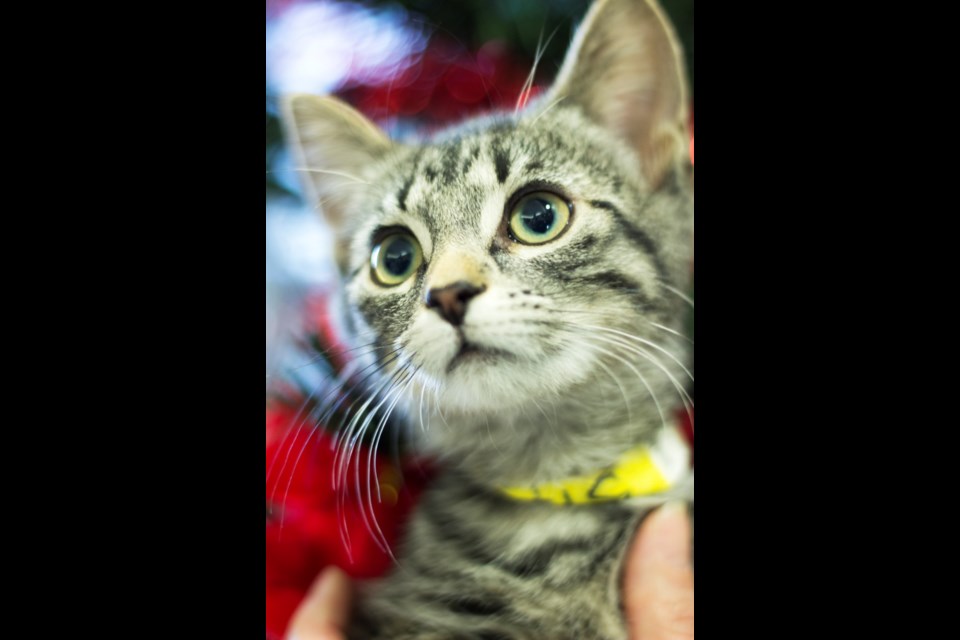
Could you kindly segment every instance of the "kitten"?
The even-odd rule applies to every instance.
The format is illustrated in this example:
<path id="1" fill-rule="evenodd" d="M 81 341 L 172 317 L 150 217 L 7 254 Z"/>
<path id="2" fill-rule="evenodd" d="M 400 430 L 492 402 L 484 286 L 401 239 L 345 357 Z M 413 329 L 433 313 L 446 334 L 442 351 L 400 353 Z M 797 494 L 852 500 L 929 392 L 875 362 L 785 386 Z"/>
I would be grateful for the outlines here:
<path id="1" fill-rule="evenodd" d="M 306 173 L 308 190 L 335 232 L 335 257 L 343 279 L 345 333 L 359 348 L 358 366 L 378 372 L 368 380 L 369 399 L 346 426 L 340 443 L 349 448 L 363 430 L 380 430 L 386 421 L 371 419 L 379 411 L 400 413 L 421 450 L 437 457 L 444 466 L 411 520 L 392 575 L 365 590 L 349 632 L 351 638 L 530 638 L 623 639 L 626 635 L 620 601 L 622 557 L 640 519 L 685 473 L 686 460 L 672 429 L 673 416 L 688 398 L 682 387 L 690 343 L 681 334 L 692 255 L 693 173 L 688 154 L 687 99 L 681 54 L 674 33 L 654 0 L 597 0 L 581 25 L 551 91 L 522 111 L 476 119 L 421 143 L 396 143 L 356 111 L 336 99 L 297 95 L 286 100 L 287 133 Z M 625 452 L 648 454 L 643 445 L 652 446 L 661 481 L 641 490 L 618 483 L 608 492 L 603 483 L 627 467 Z"/>

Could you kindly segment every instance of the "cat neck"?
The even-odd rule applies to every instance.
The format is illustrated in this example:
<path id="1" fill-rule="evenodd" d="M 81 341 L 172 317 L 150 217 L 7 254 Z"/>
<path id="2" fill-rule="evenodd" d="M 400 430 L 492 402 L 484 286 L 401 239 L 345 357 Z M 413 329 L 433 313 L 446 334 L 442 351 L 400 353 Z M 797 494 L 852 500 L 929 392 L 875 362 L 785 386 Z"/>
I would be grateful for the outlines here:
<path id="1" fill-rule="evenodd" d="M 455 438 L 434 437 L 431 453 L 437 456 L 443 465 L 469 477 L 471 482 L 496 491 L 509 487 L 554 487 L 551 491 L 560 492 L 565 484 L 572 482 L 579 487 L 607 471 L 652 452 L 659 463 L 655 466 L 663 471 L 659 486 L 653 475 L 637 481 L 654 489 L 663 489 L 662 483 L 673 485 L 689 466 L 689 447 L 679 434 L 675 422 L 651 416 L 644 420 L 633 419 L 611 424 L 571 420 L 553 425 L 552 415 L 537 421 L 513 420 L 507 424 L 482 419 L 448 416 L 446 422 L 430 427 L 438 432 L 454 432 L 466 429 L 489 434 L 489 446 L 458 446 Z"/>

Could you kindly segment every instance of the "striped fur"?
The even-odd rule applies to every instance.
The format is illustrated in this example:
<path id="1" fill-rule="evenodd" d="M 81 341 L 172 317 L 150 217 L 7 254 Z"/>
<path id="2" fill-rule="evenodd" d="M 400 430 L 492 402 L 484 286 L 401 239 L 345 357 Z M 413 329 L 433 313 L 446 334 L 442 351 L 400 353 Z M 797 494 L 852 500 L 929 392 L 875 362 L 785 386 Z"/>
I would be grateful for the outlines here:
<path id="1" fill-rule="evenodd" d="M 495 115 L 467 123 L 424 142 L 394 142 L 337 99 L 296 96 L 287 101 L 288 131 L 309 178 L 305 183 L 337 234 L 337 260 L 343 277 L 344 328 L 357 345 L 356 371 L 374 371 L 365 384 L 372 403 L 344 425 L 346 444 L 363 428 L 378 429 L 377 410 L 399 417 L 419 449 L 441 460 L 445 470 L 426 494 L 399 549 L 397 568 L 385 581 L 365 586 L 350 638 L 625 638 L 619 586 L 623 553 L 644 511 L 623 503 L 573 508 L 509 502 L 495 488 L 551 481 L 610 465 L 626 449 L 652 440 L 683 399 L 691 341 L 681 336 L 692 257 L 693 208 L 692 169 L 686 153 L 686 98 L 680 53 L 670 28 L 653 0 L 599 0 L 587 15 L 552 91 L 520 113 Z M 573 204 L 570 225 L 556 239 L 541 245 L 518 244 L 506 230 L 511 204 L 524 194 L 545 189 Z M 409 230 L 423 249 L 420 269 L 398 286 L 385 287 L 373 278 L 369 259 L 376 239 L 395 227 Z M 461 325 L 454 325 L 426 303 L 427 293 L 462 282 L 481 292 L 470 299 Z"/>

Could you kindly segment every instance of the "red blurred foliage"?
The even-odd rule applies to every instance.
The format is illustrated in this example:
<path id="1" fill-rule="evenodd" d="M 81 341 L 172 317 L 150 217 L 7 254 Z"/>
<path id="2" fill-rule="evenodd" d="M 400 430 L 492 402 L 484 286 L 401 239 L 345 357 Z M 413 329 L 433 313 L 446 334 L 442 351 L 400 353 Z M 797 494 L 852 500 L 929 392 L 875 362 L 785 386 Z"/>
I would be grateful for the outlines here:
<path id="1" fill-rule="evenodd" d="M 343 98 L 371 118 L 381 120 L 396 117 L 412 119 L 429 129 L 447 125 L 452 121 L 489 111 L 513 108 L 524 87 L 530 69 L 520 65 L 503 43 L 492 41 L 485 44 L 474 54 L 441 35 L 434 35 L 423 52 L 408 61 L 406 69 L 386 84 L 370 85 L 353 85 L 339 92 Z M 523 99 L 528 100 L 540 90 L 534 86 Z"/>
<path id="2" fill-rule="evenodd" d="M 299 417 L 297 407 L 275 402 L 268 406 L 266 414 L 267 445 L 266 450 L 268 505 L 275 505 L 266 522 L 266 609 L 268 638 L 281 638 L 292 614 L 316 576 L 325 566 L 336 565 L 355 578 L 369 578 L 381 575 L 391 566 L 392 559 L 379 545 L 371 531 L 379 529 L 391 548 L 395 545 L 400 524 L 405 521 L 428 476 L 415 467 L 399 470 L 381 458 L 376 458 L 375 466 L 381 494 L 366 479 L 366 451 L 347 468 L 347 485 L 335 489 L 333 480 L 334 454 L 331 435 Z"/>

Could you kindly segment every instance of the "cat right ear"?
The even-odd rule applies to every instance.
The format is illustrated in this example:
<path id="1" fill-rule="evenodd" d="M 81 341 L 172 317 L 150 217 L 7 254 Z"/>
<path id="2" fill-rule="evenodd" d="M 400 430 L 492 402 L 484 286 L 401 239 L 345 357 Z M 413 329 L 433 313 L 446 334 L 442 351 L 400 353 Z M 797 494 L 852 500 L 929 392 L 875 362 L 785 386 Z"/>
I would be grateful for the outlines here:
<path id="1" fill-rule="evenodd" d="M 677 162 L 688 161 L 687 108 L 687 93 L 682 53 L 674 31 L 656 0 L 595 0 L 576 35 L 554 85 L 542 104 L 547 105 L 560 100 L 579 106 L 585 115 L 631 145 L 639 155 L 643 172 L 652 186 L 659 185 Z"/>
<path id="2" fill-rule="evenodd" d="M 294 154 L 295 170 L 301 175 L 309 205 L 322 210 L 326 219 L 335 231 L 342 231 L 350 217 L 349 204 L 352 192 L 366 185 L 364 177 L 366 168 L 392 148 L 393 144 L 383 131 L 357 111 L 339 99 L 302 94 L 286 95 L 282 101 L 283 119 L 288 142 Z"/>

